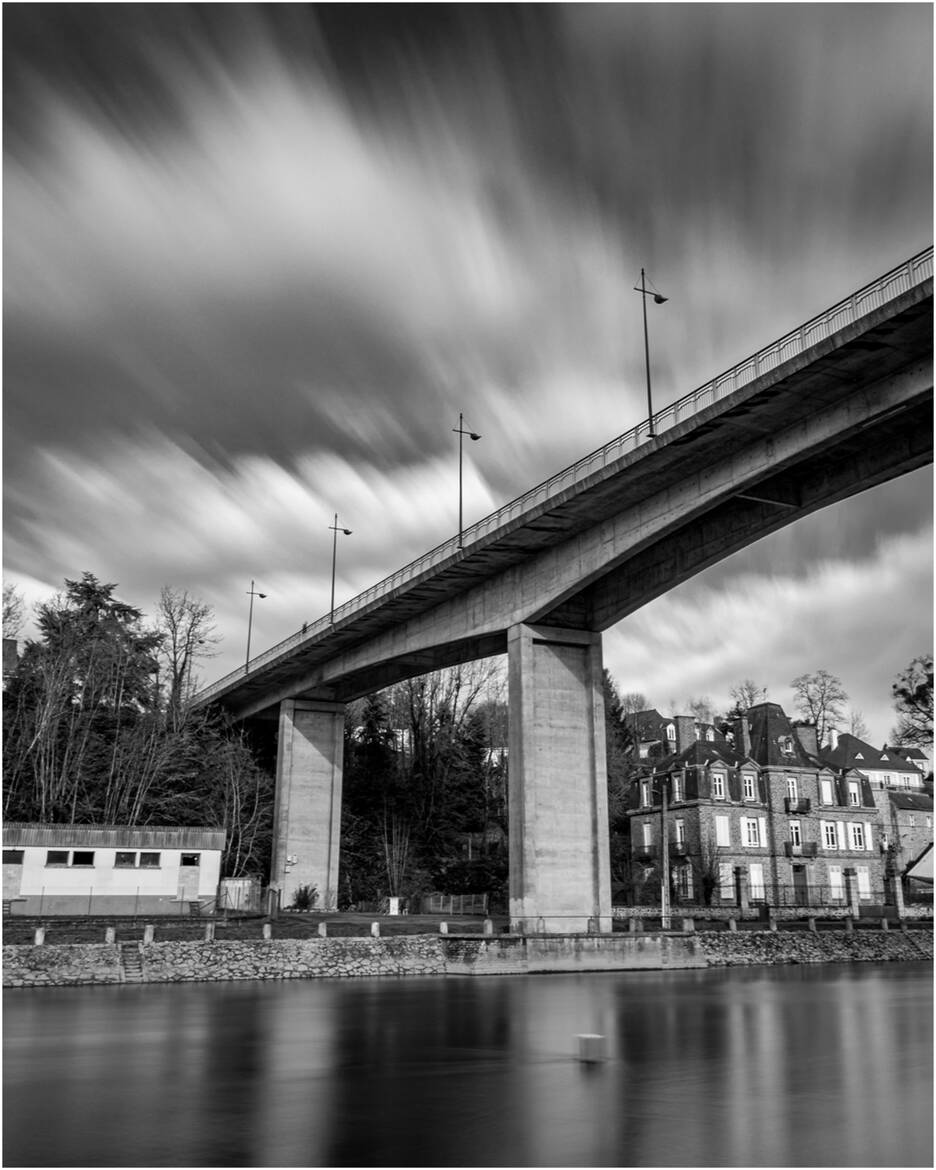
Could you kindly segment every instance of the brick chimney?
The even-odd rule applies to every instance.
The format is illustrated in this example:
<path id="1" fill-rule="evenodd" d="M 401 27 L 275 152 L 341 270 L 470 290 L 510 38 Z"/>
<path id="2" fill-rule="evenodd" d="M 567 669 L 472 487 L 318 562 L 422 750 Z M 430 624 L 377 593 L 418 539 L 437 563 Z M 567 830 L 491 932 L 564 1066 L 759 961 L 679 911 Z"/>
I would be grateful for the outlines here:
<path id="1" fill-rule="evenodd" d="M 675 716 L 673 721 L 676 728 L 676 752 L 681 753 L 696 742 L 695 717 L 690 715 Z"/>
<path id="2" fill-rule="evenodd" d="M 734 739 L 734 749 L 741 757 L 748 757 L 751 753 L 751 740 L 749 723 L 746 715 L 743 715 L 734 721 L 733 729 Z"/>
<path id="3" fill-rule="evenodd" d="M 793 724 L 794 732 L 802 748 L 809 754 L 814 756 L 818 755 L 818 741 L 817 728 L 814 723 L 804 722 L 797 722 Z"/>
<path id="4" fill-rule="evenodd" d="M 830 728 L 828 732 L 828 744 L 831 751 L 837 750 L 839 734 L 835 728 Z"/>

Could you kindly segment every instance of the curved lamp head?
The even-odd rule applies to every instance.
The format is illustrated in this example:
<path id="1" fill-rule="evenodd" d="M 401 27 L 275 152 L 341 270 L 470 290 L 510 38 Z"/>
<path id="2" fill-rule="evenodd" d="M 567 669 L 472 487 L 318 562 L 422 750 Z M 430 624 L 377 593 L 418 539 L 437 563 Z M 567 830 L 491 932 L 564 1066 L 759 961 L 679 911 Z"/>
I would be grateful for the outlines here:
<path id="1" fill-rule="evenodd" d="M 265 599 L 267 596 L 265 593 L 259 592 L 255 595 L 261 598 Z"/>
<path id="2" fill-rule="evenodd" d="M 483 437 L 479 434 L 472 432 L 469 434 L 470 440 L 476 441 Z"/>
<path id="3" fill-rule="evenodd" d="M 654 294 L 654 302 L 657 304 L 662 304 L 666 302 L 669 298 L 657 293 L 658 294 Z"/>
<path id="4" fill-rule="evenodd" d="M 352 530 L 345 528 L 344 527 L 341 531 L 345 534 L 347 535 L 351 535 L 352 534 Z"/>

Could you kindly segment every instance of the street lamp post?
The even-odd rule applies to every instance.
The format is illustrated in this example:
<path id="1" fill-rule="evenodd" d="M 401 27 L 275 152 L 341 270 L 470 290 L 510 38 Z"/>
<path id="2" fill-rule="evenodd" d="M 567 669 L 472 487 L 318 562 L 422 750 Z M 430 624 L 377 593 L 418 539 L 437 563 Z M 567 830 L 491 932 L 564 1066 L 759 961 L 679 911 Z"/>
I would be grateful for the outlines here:
<path id="1" fill-rule="evenodd" d="M 255 596 L 262 599 L 266 598 L 267 594 L 254 590 L 255 582 L 252 578 L 251 583 L 251 587 L 248 592 L 250 596 L 247 639 L 247 644 L 245 666 L 245 674 L 249 671 L 251 633 L 252 625 L 252 621 L 253 601 Z"/>
<path id="2" fill-rule="evenodd" d="M 646 299 L 650 294 L 653 298 L 655 304 L 664 304 L 668 298 L 652 289 L 648 292 L 646 285 L 645 270 L 641 267 L 641 283 L 639 287 L 635 285 L 634 290 L 642 294 L 644 338 L 645 344 L 645 358 L 648 410 L 648 433 L 652 438 L 655 434 L 653 424 L 653 415 L 651 391 L 651 384 Z"/>
<path id="3" fill-rule="evenodd" d="M 463 413 L 459 412 L 459 426 L 452 431 L 459 434 L 459 509 L 458 544 L 459 550 L 463 548 L 462 540 L 463 524 L 463 438 L 466 434 L 473 442 L 479 440 L 482 436 L 472 431 L 463 428 Z"/>
<path id="4" fill-rule="evenodd" d="M 667 832 L 667 795 L 668 777 L 661 777 L 661 860 L 662 870 L 661 893 L 661 930 L 669 930 L 671 925 L 670 914 L 670 885 L 669 843 Z"/>
<path id="5" fill-rule="evenodd" d="M 334 524 L 330 528 L 333 532 L 333 549 L 331 583 L 331 592 L 330 621 L 334 623 L 335 595 L 336 568 L 337 550 L 337 536 L 339 531 L 346 535 L 352 535 L 352 530 L 339 526 L 338 521 L 338 514 L 336 513 L 334 517 Z"/>

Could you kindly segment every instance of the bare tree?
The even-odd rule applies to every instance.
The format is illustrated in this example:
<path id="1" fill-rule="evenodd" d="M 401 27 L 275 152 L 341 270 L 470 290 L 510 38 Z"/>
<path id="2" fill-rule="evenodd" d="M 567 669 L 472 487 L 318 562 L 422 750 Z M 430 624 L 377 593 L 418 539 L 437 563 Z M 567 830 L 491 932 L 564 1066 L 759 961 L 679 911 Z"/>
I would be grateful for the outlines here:
<path id="1" fill-rule="evenodd" d="M 749 678 L 746 678 L 730 689 L 730 696 L 734 703 L 733 714 L 742 715 L 752 707 L 765 701 L 767 697 L 767 686 L 761 686 Z"/>
<path id="2" fill-rule="evenodd" d="M 863 718 L 863 714 L 860 710 L 852 709 L 849 715 L 849 733 L 859 739 L 867 741 L 870 732 Z"/>
<path id="3" fill-rule="evenodd" d="M 686 706 L 688 710 L 698 722 L 705 723 L 712 723 L 714 718 L 714 711 L 712 700 L 707 696 L 700 696 L 693 699 L 688 700 Z"/>
<path id="4" fill-rule="evenodd" d="M 905 670 L 898 675 L 892 686 L 895 708 L 898 714 L 898 723 L 892 734 L 892 738 L 897 744 L 909 746 L 927 746 L 933 744 L 933 659 L 931 653 L 914 658 Z"/>
<path id="5" fill-rule="evenodd" d="M 825 744 L 830 730 L 844 721 L 844 706 L 848 698 L 840 679 L 823 669 L 811 674 L 802 674 L 789 683 L 794 692 L 794 704 L 799 714 L 816 725 L 819 745 Z"/>
<path id="6" fill-rule="evenodd" d="M 179 727 L 184 719 L 185 706 L 194 689 L 192 674 L 197 661 L 214 656 L 213 648 L 219 641 L 213 621 L 214 615 L 211 607 L 189 595 L 187 591 L 164 586 L 161 591 L 157 611 L 157 628 L 163 636 L 160 663 L 165 666 L 166 708 L 171 727 Z"/>
<path id="7" fill-rule="evenodd" d="M 22 629 L 25 619 L 25 602 L 17 586 L 8 582 L 3 582 L 3 591 L 2 625 L 4 638 L 16 638 Z"/>

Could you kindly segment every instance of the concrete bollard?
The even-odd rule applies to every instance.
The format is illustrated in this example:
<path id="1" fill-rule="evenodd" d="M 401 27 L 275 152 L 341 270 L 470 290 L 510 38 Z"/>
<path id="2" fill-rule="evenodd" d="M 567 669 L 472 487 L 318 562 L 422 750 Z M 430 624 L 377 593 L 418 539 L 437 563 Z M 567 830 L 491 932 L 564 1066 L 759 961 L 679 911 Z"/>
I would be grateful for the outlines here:
<path id="1" fill-rule="evenodd" d="M 207 943 L 215 940 L 215 923 L 211 921 L 205 924 L 204 939 Z"/>
<path id="2" fill-rule="evenodd" d="M 263 924 L 262 931 L 262 935 L 264 940 L 270 940 L 272 936 L 272 928 L 271 923 L 267 922 Z"/>
<path id="3" fill-rule="evenodd" d="M 776 918 L 772 917 L 768 917 L 768 929 L 773 932 L 776 932 L 778 929 L 778 924 Z"/>
<path id="4" fill-rule="evenodd" d="M 733 918 L 728 918 L 728 931 L 737 931 L 738 927 L 737 919 Z"/>
<path id="5" fill-rule="evenodd" d="M 578 1035 L 579 1060 L 588 1063 L 600 1062 L 606 1059 L 606 1040 L 604 1036 L 599 1034 L 582 1034 Z"/>
<path id="6" fill-rule="evenodd" d="M 446 935 L 449 933 L 448 922 L 442 921 L 439 926 L 439 930 L 440 934 Z"/>
<path id="7" fill-rule="evenodd" d="M 327 923 L 323 921 L 318 924 L 318 933 L 319 937 L 327 937 Z"/>
<path id="8" fill-rule="evenodd" d="M 883 931 L 889 931 L 889 922 L 886 916 L 882 916 L 880 922 L 880 929 Z"/>
<path id="9" fill-rule="evenodd" d="M 628 928 L 629 932 L 634 933 L 639 932 L 642 928 L 642 922 L 639 918 L 631 917 L 628 921 Z"/>
<path id="10" fill-rule="evenodd" d="M 380 937 L 380 925 L 379 921 L 375 921 L 371 923 L 370 929 L 370 933 L 372 937 Z"/>
<path id="11" fill-rule="evenodd" d="M 693 933 L 695 930 L 695 920 L 689 916 L 682 919 L 682 929 L 684 933 Z"/>
<path id="12" fill-rule="evenodd" d="M 105 929 L 105 944 L 114 944 L 116 940 L 116 927 L 110 926 Z"/>
<path id="13" fill-rule="evenodd" d="M 845 927 L 845 932 L 851 934 L 854 930 L 854 922 L 853 917 L 849 915 L 844 919 Z"/>
<path id="14" fill-rule="evenodd" d="M 493 935 L 494 931 L 494 924 L 492 918 L 484 918 L 482 929 L 484 935 Z"/>
<path id="15" fill-rule="evenodd" d="M 144 944 L 148 944 L 154 942 L 154 936 L 155 928 L 153 924 L 146 924 L 144 927 L 144 931 L 143 940 Z"/>
<path id="16" fill-rule="evenodd" d="M 815 917 L 808 917 L 807 922 L 808 930 L 813 933 L 817 933 L 817 921 Z"/>
<path id="17" fill-rule="evenodd" d="M 36 928 L 34 935 L 34 945 L 39 946 L 44 945 L 46 928 L 41 926 Z"/>

